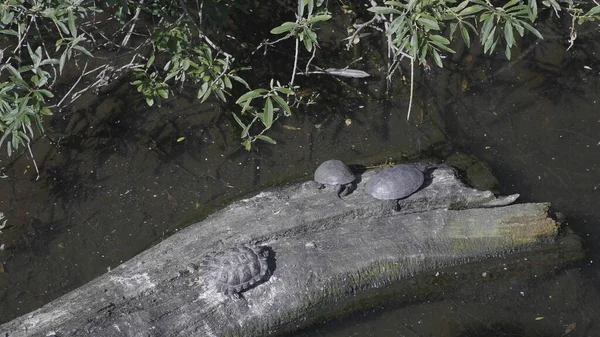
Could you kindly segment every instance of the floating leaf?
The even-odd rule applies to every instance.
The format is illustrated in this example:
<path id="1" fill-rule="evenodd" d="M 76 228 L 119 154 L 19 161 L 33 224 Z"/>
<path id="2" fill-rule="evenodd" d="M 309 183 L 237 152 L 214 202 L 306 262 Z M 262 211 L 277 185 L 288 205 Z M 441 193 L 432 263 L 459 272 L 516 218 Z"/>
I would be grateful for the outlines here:
<path id="1" fill-rule="evenodd" d="M 185 138 L 185 137 L 179 137 L 177 140 L 177 142 L 181 142 L 186 139 Z"/>

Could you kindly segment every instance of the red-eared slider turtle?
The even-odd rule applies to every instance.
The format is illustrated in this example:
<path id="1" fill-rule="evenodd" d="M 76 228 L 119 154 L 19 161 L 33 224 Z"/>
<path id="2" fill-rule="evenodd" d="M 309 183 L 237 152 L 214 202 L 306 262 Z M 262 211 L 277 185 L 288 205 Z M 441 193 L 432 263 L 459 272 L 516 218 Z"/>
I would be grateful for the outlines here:
<path id="1" fill-rule="evenodd" d="M 366 192 L 378 200 L 390 200 L 391 208 L 395 210 L 399 210 L 398 205 L 398 200 L 408 197 L 419 189 L 423 185 L 424 179 L 424 175 L 422 171 L 414 165 L 409 165 L 402 164 L 383 168 L 370 179 L 365 185 Z"/>
<path id="2" fill-rule="evenodd" d="M 350 169 L 340 160 L 327 160 L 320 165 L 316 170 L 314 176 L 315 181 L 321 184 L 320 189 L 324 188 L 326 184 L 336 186 L 336 193 L 340 198 L 351 193 L 356 187 L 354 182 L 356 178 Z"/>
<path id="3" fill-rule="evenodd" d="M 208 285 L 213 287 L 219 292 L 234 298 L 239 298 L 241 293 L 262 280 L 267 276 L 268 270 L 268 266 L 267 261 L 268 251 L 259 246 L 244 245 L 230 248 L 205 256 L 200 267 L 205 281 Z"/>

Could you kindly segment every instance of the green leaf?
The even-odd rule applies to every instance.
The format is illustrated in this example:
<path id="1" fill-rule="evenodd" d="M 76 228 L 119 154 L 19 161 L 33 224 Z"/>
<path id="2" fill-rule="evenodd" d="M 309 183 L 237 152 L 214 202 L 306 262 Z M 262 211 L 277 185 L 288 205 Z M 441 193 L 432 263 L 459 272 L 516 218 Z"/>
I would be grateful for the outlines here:
<path id="1" fill-rule="evenodd" d="M 164 89 L 159 89 L 158 91 L 157 89 L 157 94 L 164 99 L 167 99 L 168 97 L 168 91 Z"/>
<path id="2" fill-rule="evenodd" d="M 185 140 L 185 137 L 180 137 L 175 141 L 179 142 L 183 142 L 181 141 Z"/>
<path id="3" fill-rule="evenodd" d="M 153 106 L 154 102 L 153 98 L 151 97 L 146 97 L 146 102 L 148 106 Z"/>
<path id="4" fill-rule="evenodd" d="M 272 100 L 268 97 L 265 102 L 264 109 L 264 110 L 261 116 L 261 119 L 263 123 L 267 129 L 271 127 L 272 126 L 274 113 Z"/>
<path id="5" fill-rule="evenodd" d="M 497 27 L 493 27 L 492 30 L 489 35 L 485 42 L 484 47 L 484 53 L 491 53 L 493 50 L 492 46 L 495 42 L 494 41 L 494 35 L 496 28 Z"/>
<path id="6" fill-rule="evenodd" d="M 504 35 L 507 46 L 511 46 L 515 43 L 514 38 L 512 25 L 511 25 L 510 21 L 506 21 L 504 29 Z"/>
<path id="7" fill-rule="evenodd" d="M 245 128 L 246 126 L 237 115 L 234 111 L 233 113 L 232 113 L 235 120 L 238 124 L 239 125 L 241 126 L 239 127 Z M 243 135 L 242 137 L 244 137 Z"/>
<path id="8" fill-rule="evenodd" d="M 435 63 L 441 68 L 443 68 L 443 65 L 441 57 L 438 52 L 437 50 L 433 49 L 432 52 Z"/>
<path id="9" fill-rule="evenodd" d="M 285 116 L 289 116 L 291 115 L 291 111 L 287 103 L 284 99 L 280 97 L 275 95 L 276 96 L 272 96 L 272 97 L 276 102 L 285 112 Z"/>
<path id="10" fill-rule="evenodd" d="M 327 21 L 327 20 L 331 19 L 332 16 L 331 15 L 323 14 L 321 15 L 317 15 L 313 17 L 312 17 L 308 20 L 307 21 L 309 24 L 323 21 Z"/>
<path id="11" fill-rule="evenodd" d="M 294 93 L 294 91 L 288 88 L 284 87 L 279 87 L 275 89 L 277 91 L 283 93 L 287 95 L 293 95 Z"/>
<path id="12" fill-rule="evenodd" d="M 502 8 L 506 10 L 507 9 L 508 9 L 513 6 L 521 2 L 523 0 L 512 0 L 508 2 L 507 2 Z"/>
<path id="13" fill-rule="evenodd" d="M 151 68 L 150 67 L 153 63 L 155 59 L 155 54 L 152 54 L 150 58 L 148 60 L 145 67 L 147 68 Z"/>
<path id="14" fill-rule="evenodd" d="M 529 0 L 529 7 L 530 9 L 529 14 L 529 18 L 531 22 L 534 22 L 537 17 L 538 11 L 537 4 L 537 0 Z"/>
<path id="15" fill-rule="evenodd" d="M 543 37 L 539 31 L 532 26 L 525 22 L 522 22 L 523 26 L 532 33 L 538 37 L 538 38 L 543 40 Z"/>
<path id="16" fill-rule="evenodd" d="M 585 15 L 586 16 L 592 16 L 600 13 L 600 5 L 597 5 L 597 6 L 588 11 Z"/>
<path id="17" fill-rule="evenodd" d="M 251 139 L 247 138 L 249 139 L 244 140 L 242 143 L 247 151 L 250 151 L 252 146 L 251 141 Z"/>
<path id="18" fill-rule="evenodd" d="M 460 16 L 466 16 L 474 14 L 479 12 L 485 8 L 486 7 L 484 7 L 480 5 L 474 5 L 467 8 L 466 8 L 459 13 L 457 14 Z"/>
<path id="19" fill-rule="evenodd" d="M 249 85 L 248 84 L 245 80 L 240 77 L 236 75 L 231 75 L 230 77 L 236 81 L 242 84 L 248 89 L 250 89 Z"/>
<path id="20" fill-rule="evenodd" d="M 0 29 L 0 34 L 9 35 L 17 36 L 18 38 L 18 33 L 16 31 L 9 29 L 2 29 L 1 31 Z"/>
<path id="21" fill-rule="evenodd" d="M 270 31 L 270 33 L 275 34 L 280 34 L 294 30 L 298 25 L 294 22 L 285 22 L 279 26 L 274 28 Z"/>
<path id="22" fill-rule="evenodd" d="M 508 61 L 509 59 L 510 61 L 511 55 L 511 53 L 510 46 L 507 45 L 505 49 L 505 55 Z"/>
<path id="23" fill-rule="evenodd" d="M 253 99 L 260 96 L 264 93 L 269 92 L 265 89 L 255 89 L 244 94 L 237 99 L 235 103 L 238 104 L 239 104 L 248 100 L 249 99 Z"/>
<path id="24" fill-rule="evenodd" d="M 73 13 L 73 11 L 68 11 L 68 22 L 69 30 L 71 34 L 71 36 L 76 37 L 77 37 L 77 29 L 75 23 L 75 17 Z"/>
<path id="25" fill-rule="evenodd" d="M 464 41 L 467 47 L 470 47 L 470 36 L 465 26 L 461 25 L 460 28 L 461 34 Z"/>
<path id="26" fill-rule="evenodd" d="M 446 45 L 450 44 L 450 41 L 444 37 L 439 35 L 435 35 L 431 34 L 433 35 L 429 35 L 430 40 L 441 44 Z"/>
<path id="27" fill-rule="evenodd" d="M 267 142 L 271 144 L 277 144 L 276 141 L 269 137 L 265 135 L 257 135 L 256 138 Z"/>
<path id="28" fill-rule="evenodd" d="M 312 52 L 313 45 L 313 41 L 309 38 L 304 38 L 303 42 L 305 47 L 308 52 Z"/>
<path id="29" fill-rule="evenodd" d="M 438 23 L 435 19 L 431 18 L 427 18 L 427 17 L 422 16 L 417 19 L 417 21 L 420 23 L 428 30 L 440 30 L 439 24 Z"/>
<path id="30" fill-rule="evenodd" d="M 368 11 L 373 12 L 377 14 L 403 14 L 403 12 L 393 8 L 389 7 L 374 6 L 367 9 Z"/>

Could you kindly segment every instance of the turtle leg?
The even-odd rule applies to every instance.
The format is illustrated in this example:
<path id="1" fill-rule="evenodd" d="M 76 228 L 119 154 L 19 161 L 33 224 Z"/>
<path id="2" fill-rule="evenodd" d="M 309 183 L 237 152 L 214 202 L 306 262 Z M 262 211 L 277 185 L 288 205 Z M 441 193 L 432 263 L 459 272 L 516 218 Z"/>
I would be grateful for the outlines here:
<path id="1" fill-rule="evenodd" d="M 325 184 L 320 184 L 318 187 L 319 190 L 324 189 L 326 187 Z"/>
<path id="2" fill-rule="evenodd" d="M 352 183 L 345 184 L 340 192 L 341 192 L 341 197 L 344 197 L 350 194 L 356 189 L 356 185 L 352 182 Z"/>
<path id="3" fill-rule="evenodd" d="M 337 185 L 336 190 L 336 194 L 338 197 L 338 198 L 342 199 L 342 196 L 348 195 L 342 193 L 345 192 L 345 186 L 347 185 Z"/>
<path id="4" fill-rule="evenodd" d="M 400 211 L 400 207 L 397 199 L 393 199 L 395 200 L 389 200 L 388 203 L 390 209 L 396 212 Z"/>

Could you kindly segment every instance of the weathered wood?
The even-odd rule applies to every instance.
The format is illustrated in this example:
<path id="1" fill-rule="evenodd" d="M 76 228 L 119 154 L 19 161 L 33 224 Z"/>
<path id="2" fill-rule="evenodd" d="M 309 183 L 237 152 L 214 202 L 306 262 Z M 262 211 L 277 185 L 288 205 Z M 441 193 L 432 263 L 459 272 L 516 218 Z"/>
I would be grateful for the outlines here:
<path id="1" fill-rule="evenodd" d="M 391 211 L 387 204 L 366 195 L 361 187 L 375 173 L 371 170 L 363 174 L 356 191 L 340 201 L 332 189 L 319 190 L 315 182 L 303 182 L 272 189 L 238 202 L 183 230 L 97 279 L 31 313 L 0 326 L 2 336 L 150 336 L 261 336 L 295 329 L 342 312 L 362 309 L 385 300 L 385 290 L 402 281 L 424 273 L 522 252 L 562 252 L 562 261 L 554 261 L 557 266 L 581 257 L 580 246 L 564 249 L 552 244 L 557 237 L 559 224 L 548 217 L 548 204 L 521 204 L 508 206 L 517 196 L 497 198 L 490 192 L 475 190 L 461 184 L 451 168 L 439 168 L 431 172 L 424 188 L 402 201 L 400 212 Z M 204 254 L 222 245 L 229 246 L 241 243 L 257 243 L 270 247 L 274 253 L 272 276 L 264 283 L 243 293 L 245 300 L 232 300 L 199 282 L 198 271 L 189 265 L 198 264 Z"/>

